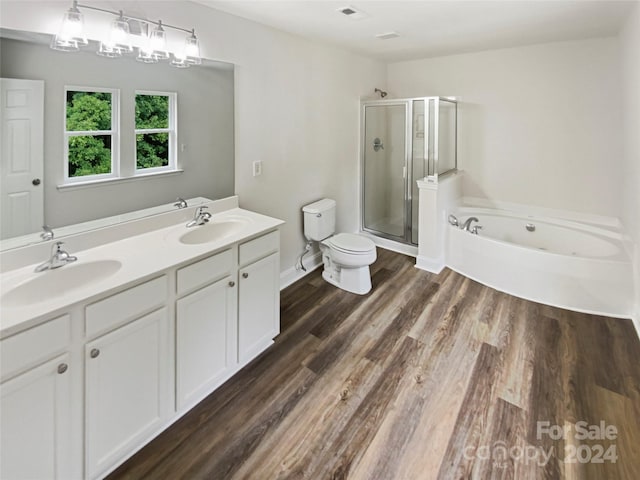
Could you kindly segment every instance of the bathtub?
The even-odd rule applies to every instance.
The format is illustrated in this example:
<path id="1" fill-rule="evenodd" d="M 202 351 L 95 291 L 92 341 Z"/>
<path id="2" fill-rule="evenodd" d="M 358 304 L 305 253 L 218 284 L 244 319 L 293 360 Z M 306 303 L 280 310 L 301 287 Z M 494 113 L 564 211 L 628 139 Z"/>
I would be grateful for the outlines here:
<path id="1" fill-rule="evenodd" d="M 546 217 L 534 217 L 496 209 L 469 207 L 461 207 L 451 211 L 461 225 L 470 217 L 477 217 L 479 221 L 472 224 L 482 226 L 475 235 L 450 224 L 446 230 L 445 257 L 447 266 L 468 277 L 503 292 L 537 302 L 583 312 L 619 317 L 631 318 L 634 300 L 632 263 L 624 248 L 622 233 L 615 228 Z"/>

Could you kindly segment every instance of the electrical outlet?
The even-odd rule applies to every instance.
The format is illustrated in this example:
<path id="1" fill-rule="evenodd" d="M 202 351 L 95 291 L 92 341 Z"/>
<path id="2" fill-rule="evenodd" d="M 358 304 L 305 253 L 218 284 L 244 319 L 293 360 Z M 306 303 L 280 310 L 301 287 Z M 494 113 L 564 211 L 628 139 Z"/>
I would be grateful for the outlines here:
<path id="1" fill-rule="evenodd" d="M 259 176 L 262 174 L 262 161 L 254 161 L 253 164 L 253 175 L 254 177 Z"/>

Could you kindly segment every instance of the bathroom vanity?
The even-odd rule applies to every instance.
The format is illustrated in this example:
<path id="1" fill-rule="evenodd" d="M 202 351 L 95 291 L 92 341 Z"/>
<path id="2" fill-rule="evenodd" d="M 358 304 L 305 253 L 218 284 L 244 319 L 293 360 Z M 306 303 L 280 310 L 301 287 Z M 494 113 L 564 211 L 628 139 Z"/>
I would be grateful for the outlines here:
<path id="1" fill-rule="evenodd" d="M 206 224 L 187 228 L 196 208 L 188 208 L 64 238 L 66 249 L 79 260 L 59 268 L 35 274 L 34 268 L 48 258 L 51 241 L 1 253 L 3 270 L 0 332 L 2 440 L 1 478 L 100 478 L 105 476 L 273 343 L 273 339 L 279 332 L 279 230 L 282 221 L 237 208 L 237 196 L 205 204 L 212 215 Z"/>

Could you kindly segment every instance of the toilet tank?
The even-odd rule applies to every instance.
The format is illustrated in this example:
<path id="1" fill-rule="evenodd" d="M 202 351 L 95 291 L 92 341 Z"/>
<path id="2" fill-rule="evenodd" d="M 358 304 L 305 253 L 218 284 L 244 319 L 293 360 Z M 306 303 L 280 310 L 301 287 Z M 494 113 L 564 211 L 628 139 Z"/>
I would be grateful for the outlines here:
<path id="1" fill-rule="evenodd" d="M 304 235 L 308 240 L 319 241 L 324 240 L 335 233 L 335 216 L 336 204 L 335 200 L 326 198 L 303 207 L 304 221 Z"/>

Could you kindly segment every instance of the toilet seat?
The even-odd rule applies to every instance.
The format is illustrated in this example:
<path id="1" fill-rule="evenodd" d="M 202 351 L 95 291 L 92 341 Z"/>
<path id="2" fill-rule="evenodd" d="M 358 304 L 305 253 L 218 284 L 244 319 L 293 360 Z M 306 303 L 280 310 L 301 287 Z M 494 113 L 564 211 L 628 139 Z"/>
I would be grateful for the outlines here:
<path id="1" fill-rule="evenodd" d="M 376 246 L 371 240 L 363 236 L 355 234 L 342 233 L 328 238 L 320 243 L 321 250 L 327 253 L 332 263 L 348 269 L 365 267 L 368 275 L 368 266 L 375 262 L 377 255 Z"/>
<path id="2" fill-rule="evenodd" d="M 341 233 L 331 237 L 325 241 L 333 249 L 343 253 L 354 255 L 367 255 L 374 251 L 376 247 L 373 241 L 361 235 L 346 233 Z"/>

